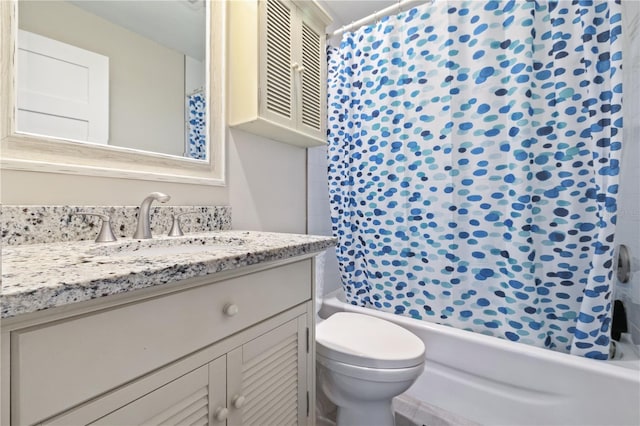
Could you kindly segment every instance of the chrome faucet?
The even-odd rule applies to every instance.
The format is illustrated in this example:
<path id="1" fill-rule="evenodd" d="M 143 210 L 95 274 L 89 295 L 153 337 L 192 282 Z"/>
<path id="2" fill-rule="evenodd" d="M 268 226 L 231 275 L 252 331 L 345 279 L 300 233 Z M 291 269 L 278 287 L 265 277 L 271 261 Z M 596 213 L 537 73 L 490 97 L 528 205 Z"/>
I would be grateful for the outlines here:
<path id="1" fill-rule="evenodd" d="M 152 192 L 143 201 L 139 209 L 137 227 L 133 237 L 135 239 L 148 239 L 152 238 L 150 226 L 150 208 L 153 201 L 157 200 L 162 203 L 169 201 L 171 197 L 169 195 L 159 192 Z"/>

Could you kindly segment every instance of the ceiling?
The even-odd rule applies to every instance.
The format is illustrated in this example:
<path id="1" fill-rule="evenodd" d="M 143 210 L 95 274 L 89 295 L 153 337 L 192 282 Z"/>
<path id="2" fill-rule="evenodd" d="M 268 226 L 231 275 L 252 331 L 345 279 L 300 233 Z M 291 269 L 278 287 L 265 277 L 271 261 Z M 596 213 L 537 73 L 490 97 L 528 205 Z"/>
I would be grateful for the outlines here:
<path id="1" fill-rule="evenodd" d="M 398 2 L 398 0 L 318 0 L 322 7 L 332 16 L 334 20 L 333 24 L 329 27 L 327 32 L 329 33 L 353 22 L 375 13 L 385 8 Z"/>
<path id="2" fill-rule="evenodd" d="M 205 59 L 206 33 L 206 19 L 204 1 L 200 0 L 178 0 L 174 1 L 158 0 L 135 1 L 117 0 L 70 0 L 74 5 L 136 33 L 153 40 L 165 46 L 178 51 L 201 61 Z"/>
<path id="3" fill-rule="evenodd" d="M 157 0 L 134 1 L 120 0 L 70 0 L 73 4 L 130 30 L 152 39 L 166 46 L 183 52 L 189 56 L 200 60 L 204 59 L 205 45 L 205 17 L 203 0 L 179 0 L 175 1 Z M 327 29 L 328 34 L 353 22 L 380 11 L 400 0 L 318 0 L 321 6 L 333 17 L 334 21 Z"/>

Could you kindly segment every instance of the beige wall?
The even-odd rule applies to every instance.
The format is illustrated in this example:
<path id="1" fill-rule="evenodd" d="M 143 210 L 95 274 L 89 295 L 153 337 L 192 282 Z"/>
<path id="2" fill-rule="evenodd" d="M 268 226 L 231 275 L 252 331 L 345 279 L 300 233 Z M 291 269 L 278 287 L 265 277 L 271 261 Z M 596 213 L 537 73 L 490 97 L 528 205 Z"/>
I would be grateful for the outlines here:
<path id="1" fill-rule="evenodd" d="M 233 229 L 239 229 L 302 233 L 306 232 L 306 150 L 236 130 L 229 130 L 227 140 L 227 186 L 221 187 L 157 182 L 48 173 L 2 170 L 0 174 L 2 204 L 12 205 L 59 205 L 63 204 L 82 205 L 138 205 L 147 193 L 154 191 L 160 191 L 172 195 L 169 205 L 232 205 Z"/>
<path id="2" fill-rule="evenodd" d="M 228 189 L 224 187 L 219 187 L 146 181 L 126 179 L 96 177 L 51 173 L 14 171 L 10 170 L 2 170 L 0 174 L 2 204 L 13 205 L 139 205 L 146 194 L 156 191 L 164 192 L 172 196 L 169 205 L 228 205 Z"/>
<path id="3" fill-rule="evenodd" d="M 306 231 L 306 149 L 262 138 L 240 130 L 231 130 L 228 140 L 228 163 L 229 200 L 232 207 L 233 225 L 235 229 L 265 230 L 269 231 L 303 233 Z"/>
<path id="4" fill-rule="evenodd" d="M 32 32 L 109 57 L 110 127 L 109 145 L 113 145 L 182 156 L 184 152 L 185 133 L 184 128 L 184 54 L 163 46 L 68 3 L 60 1 L 23 1 L 19 3 L 19 28 Z"/>

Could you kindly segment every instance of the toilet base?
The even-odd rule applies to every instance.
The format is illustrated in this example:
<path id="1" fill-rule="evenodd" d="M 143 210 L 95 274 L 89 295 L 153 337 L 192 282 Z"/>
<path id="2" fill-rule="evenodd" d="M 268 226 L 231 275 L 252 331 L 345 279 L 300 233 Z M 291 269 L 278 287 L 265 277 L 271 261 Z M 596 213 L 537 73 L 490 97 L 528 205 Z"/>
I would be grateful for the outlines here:
<path id="1" fill-rule="evenodd" d="M 318 369 L 317 367 L 318 382 L 324 395 L 337 406 L 337 426 L 396 426 L 392 404 L 392 399 L 404 392 L 412 385 L 424 369 L 424 364 L 404 368 L 390 369 L 377 369 L 346 364 L 331 360 L 317 354 Z"/>
<path id="2" fill-rule="evenodd" d="M 395 419 L 391 399 L 387 402 L 383 402 L 377 401 L 371 404 L 364 403 L 343 407 L 338 406 L 337 415 L 337 426 L 395 426 Z"/>

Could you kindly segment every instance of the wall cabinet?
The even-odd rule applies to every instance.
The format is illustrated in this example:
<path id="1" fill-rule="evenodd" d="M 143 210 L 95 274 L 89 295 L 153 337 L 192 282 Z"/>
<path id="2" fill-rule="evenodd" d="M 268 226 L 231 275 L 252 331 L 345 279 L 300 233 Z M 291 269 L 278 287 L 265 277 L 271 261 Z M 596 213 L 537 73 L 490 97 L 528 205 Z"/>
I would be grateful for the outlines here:
<path id="1" fill-rule="evenodd" d="M 312 412 L 314 356 L 312 348 L 313 306 L 311 300 L 312 260 L 302 260 L 215 282 L 186 282 L 187 289 L 178 287 L 172 292 L 89 312 L 35 325 L 14 325 L 9 333 L 3 333 L 3 344 L 10 341 L 11 399 L 11 424 L 76 425 L 185 425 L 300 425 L 313 423 L 308 413 Z"/>
<path id="2" fill-rule="evenodd" d="M 314 1 L 278 0 L 236 0 L 229 3 L 229 49 L 228 53 L 229 107 L 229 125 L 280 141 L 301 146 L 314 146 L 326 144 L 326 71 L 325 28 L 331 21 L 330 16 Z"/>

